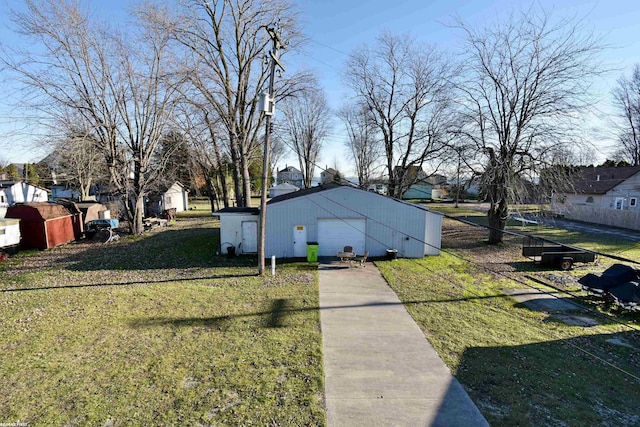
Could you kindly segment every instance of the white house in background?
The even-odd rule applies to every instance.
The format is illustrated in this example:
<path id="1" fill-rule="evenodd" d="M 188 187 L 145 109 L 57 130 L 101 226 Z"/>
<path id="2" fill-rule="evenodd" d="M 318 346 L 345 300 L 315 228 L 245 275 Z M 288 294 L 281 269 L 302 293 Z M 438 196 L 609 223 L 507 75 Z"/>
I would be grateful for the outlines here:
<path id="1" fill-rule="evenodd" d="M 320 175 L 320 182 L 323 184 L 327 184 L 333 182 L 338 172 L 336 169 L 332 168 L 329 167 L 322 171 Z"/>
<path id="2" fill-rule="evenodd" d="M 213 217 L 219 217 L 220 221 L 220 253 L 227 254 L 231 247 L 236 254 L 257 253 L 257 244 L 259 213 L 259 208 L 243 207 L 228 207 L 213 213 Z"/>
<path id="3" fill-rule="evenodd" d="M 286 183 L 290 184 L 299 188 L 301 188 L 304 186 L 303 181 L 303 175 L 301 171 L 292 166 L 287 166 L 283 169 L 277 172 L 277 180 L 279 184 Z"/>
<path id="4" fill-rule="evenodd" d="M 356 253 L 363 254 L 368 251 L 371 257 L 385 256 L 388 249 L 395 249 L 400 257 L 417 258 L 440 254 L 442 215 L 431 211 L 423 206 L 402 201 L 357 188 L 332 183 L 283 195 L 270 200 L 267 204 L 265 256 L 283 258 L 306 257 L 307 242 L 318 242 L 318 256 L 334 256 L 346 246 L 352 246 Z M 225 254 L 228 246 L 234 246 L 236 253 L 253 253 L 257 251 L 257 236 L 259 213 L 258 208 L 226 208 L 212 214 L 220 217 L 221 241 L 220 251 Z"/>
<path id="5" fill-rule="evenodd" d="M 0 208 L 2 211 L 0 217 L 4 217 L 4 213 L 7 207 L 16 203 L 37 202 L 46 202 L 48 199 L 48 193 L 46 189 L 29 183 L 23 180 L 21 181 L 0 181 Z"/>
<path id="6" fill-rule="evenodd" d="M 291 184 L 287 183 L 283 183 L 277 185 L 270 188 L 268 196 L 271 198 L 277 197 L 286 194 L 294 192 L 299 190 L 299 188 Z"/>
<path id="7" fill-rule="evenodd" d="M 562 215 L 566 218 L 618 227 L 640 230 L 640 166 L 632 167 L 583 167 L 577 173 L 572 184 L 572 191 L 553 194 L 551 202 L 551 208 L 554 213 Z"/>

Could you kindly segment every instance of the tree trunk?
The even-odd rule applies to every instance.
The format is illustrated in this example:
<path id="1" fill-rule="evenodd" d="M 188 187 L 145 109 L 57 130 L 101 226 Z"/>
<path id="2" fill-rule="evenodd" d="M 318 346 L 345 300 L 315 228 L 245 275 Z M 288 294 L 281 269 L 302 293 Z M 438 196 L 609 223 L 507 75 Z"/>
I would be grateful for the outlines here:
<path id="1" fill-rule="evenodd" d="M 235 205 L 239 207 L 245 206 L 244 202 L 243 193 L 242 177 L 241 170 L 238 164 L 234 164 L 232 167 L 233 175 L 234 193 L 235 201 Z"/>
<path id="2" fill-rule="evenodd" d="M 505 199 L 501 199 L 498 205 L 492 202 L 488 212 L 489 234 L 489 239 L 488 243 L 492 245 L 498 244 L 503 241 L 503 232 L 505 228 L 507 219 L 508 207 Z"/>
<path id="3" fill-rule="evenodd" d="M 215 177 L 208 173 L 207 175 L 206 184 L 209 197 L 210 204 L 212 212 L 215 212 L 219 207 L 219 203 L 215 203 L 218 201 L 218 196 L 217 192 L 215 188 L 215 184 L 212 182 Z M 229 207 L 226 204 L 225 207 Z"/>
<path id="4" fill-rule="evenodd" d="M 144 215 L 144 194 L 138 194 L 135 202 L 134 213 L 132 221 L 132 225 L 131 229 L 133 234 L 142 234 L 144 231 L 143 219 Z"/>
<path id="5" fill-rule="evenodd" d="M 213 142 L 214 150 L 216 161 L 218 165 L 215 173 L 219 179 L 222 194 L 223 198 L 223 203 L 225 208 L 229 207 L 229 196 L 227 188 L 227 179 L 225 171 L 223 167 L 223 159 L 221 155 L 219 147 L 214 137 Z M 208 173 L 207 178 L 210 184 L 212 177 Z M 216 183 L 219 181 L 216 179 Z"/>
<path id="6" fill-rule="evenodd" d="M 242 184 L 243 184 L 242 188 L 243 194 L 244 204 L 243 206 L 247 207 L 251 207 L 251 180 L 249 168 L 249 162 L 248 155 L 244 155 L 241 160 L 242 174 Z"/>

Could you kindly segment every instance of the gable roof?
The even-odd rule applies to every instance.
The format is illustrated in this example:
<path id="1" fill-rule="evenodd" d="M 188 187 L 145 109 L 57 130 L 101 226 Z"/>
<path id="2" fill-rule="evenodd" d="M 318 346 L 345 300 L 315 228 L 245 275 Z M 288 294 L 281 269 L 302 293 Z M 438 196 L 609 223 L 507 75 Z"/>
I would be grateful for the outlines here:
<path id="1" fill-rule="evenodd" d="M 378 197 L 418 209 L 441 215 L 440 213 L 432 211 L 427 207 L 419 204 L 413 203 L 383 195 L 349 185 L 344 185 L 334 182 L 323 184 L 308 189 L 304 189 L 272 198 L 267 204 L 268 205 L 288 200 L 306 196 L 324 191 L 341 188 L 349 189 L 355 191 L 361 191 L 372 197 Z"/>
<path id="2" fill-rule="evenodd" d="M 20 212 L 24 212 L 26 210 L 37 212 L 43 220 L 49 220 L 64 217 L 71 216 L 71 213 L 62 205 L 56 203 L 42 202 L 30 202 L 28 203 L 19 203 L 9 207 L 6 214 L 8 218 L 18 216 L 20 219 Z"/>
<path id="3" fill-rule="evenodd" d="M 266 204 L 272 204 L 295 198 L 304 196 L 326 190 L 335 188 L 342 187 L 342 185 L 332 182 L 333 183 L 323 184 L 313 187 L 306 189 L 301 189 L 297 191 L 285 194 L 273 198 Z"/>
<path id="4" fill-rule="evenodd" d="M 0 181 L 0 189 L 13 187 L 15 185 L 20 184 L 24 184 L 44 191 L 49 192 L 49 190 L 41 186 L 30 183 L 25 180 L 6 180 L 4 181 Z"/>
<path id="5" fill-rule="evenodd" d="M 272 186 L 271 189 L 276 189 L 295 190 L 299 190 L 299 188 L 289 183 L 285 183 L 287 182 Z"/>
<path id="6" fill-rule="evenodd" d="M 244 213 L 254 215 L 259 215 L 259 208 L 255 207 L 228 207 L 217 211 L 213 212 L 213 216 L 216 216 L 220 214 L 235 214 Z"/>
<path id="7" fill-rule="evenodd" d="M 292 166 L 286 166 L 285 168 L 279 171 L 278 172 L 278 173 L 283 172 L 291 172 L 302 173 L 298 169 Z"/>
<path id="8" fill-rule="evenodd" d="M 580 170 L 573 182 L 574 190 L 576 193 L 591 194 L 604 194 L 640 171 L 640 166 L 632 167 L 585 167 Z"/>

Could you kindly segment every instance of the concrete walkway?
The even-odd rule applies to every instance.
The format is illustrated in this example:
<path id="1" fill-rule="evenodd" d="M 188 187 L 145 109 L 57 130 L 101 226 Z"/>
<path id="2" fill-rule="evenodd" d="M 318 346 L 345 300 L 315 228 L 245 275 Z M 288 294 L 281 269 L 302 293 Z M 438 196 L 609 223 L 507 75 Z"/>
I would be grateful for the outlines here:
<path id="1" fill-rule="evenodd" d="M 466 393 L 444 364 L 399 300 L 373 264 L 367 263 L 366 268 L 349 268 L 343 264 L 321 264 L 319 272 L 321 319 L 323 342 L 327 415 L 328 426 L 484 426 L 488 424 Z"/>

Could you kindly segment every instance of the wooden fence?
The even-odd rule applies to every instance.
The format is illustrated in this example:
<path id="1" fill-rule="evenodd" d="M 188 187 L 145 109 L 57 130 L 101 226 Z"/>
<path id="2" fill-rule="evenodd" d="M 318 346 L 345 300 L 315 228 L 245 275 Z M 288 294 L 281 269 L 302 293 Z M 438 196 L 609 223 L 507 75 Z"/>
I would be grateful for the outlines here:
<path id="1" fill-rule="evenodd" d="M 564 211 L 564 217 L 568 219 L 605 225 L 636 230 L 640 230 L 640 211 L 623 210 L 619 210 L 608 208 L 601 208 L 593 206 L 579 205 L 574 205 Z"/>

